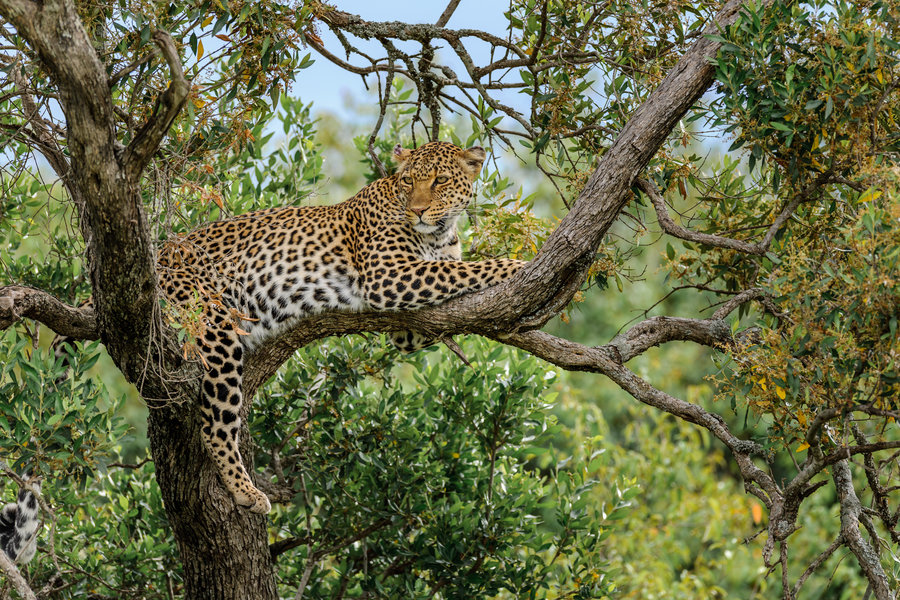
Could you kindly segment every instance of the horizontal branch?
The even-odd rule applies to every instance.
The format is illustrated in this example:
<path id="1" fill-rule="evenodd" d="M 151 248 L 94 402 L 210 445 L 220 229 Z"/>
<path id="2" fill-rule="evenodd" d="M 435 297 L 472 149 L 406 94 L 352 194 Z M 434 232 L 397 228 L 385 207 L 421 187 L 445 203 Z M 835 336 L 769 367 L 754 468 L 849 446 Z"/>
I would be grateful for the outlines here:
<path id="1" fill-rule="evenodd" d="M 99 338 L 94 310 L 90 308 L 76 308 L 62 302 L 53 296 L 41 290 L 24 286 L 2 286 L 0 290 L 0 332 L 23 318 L 33 319 L 47 326 L 58 334 L 78 339 L 94 340 Z"/>
<path id="2" fill-rule="evenodd" d="M 275 561 L 281 554 L 299 546 L 309 544 L 312 540 L 311 536 L 306 536 L 292 537 L 277 541 L 269 545 L 269 549 L 272 560 Z"/>
<path id="3" fill-rule="evenodd" d="M 885 450 L 900 448 L 900 441 L 894 441 L 886 441 L 863 444 L 852 446 L 845 446 L 838 449 L 831 454 L 824 457 L 823 462 L 826 466 L 851 457 L 857 454 L 869 454 Z"/>
<path id="4" fill-rule="evenodd" d="M 609 344 L 599 349 L 614 349 L 619 363 L 625 363 L 648 349 L 670 341 L 691 341 L 714 348 L 720 348 L 733 342 L 729 325 L 724 320 L 702 320 L 676 317 L 658 316 L 647 319 L 634 326 L 625 332 L 614 337 Z"/>
<path id="5" fill-rule="evenodd" d="M 814 447 L 818 447 L 819 443 L 819 432 L 825 423 L 830 420 L 837 417 L 845 417 L 854 412 L 867 414 L 873 416 L 879 416 L 896 419 L 900 418 L 900 411 L 894 411 L 882 409 L 870 404 L 863 404 L 846 407 L 831 407 L 820 410 L 812 421 L 806 433 L 806 442 Z"/>
<path id="6" fill-rule="evenodd" d="M 714 312 L 712 320 L 723 319 L 732 312 L 742 305 L 752 300 L 766 297 L 765 291 L 761 288 L 755 287 L 743 291 L 735 295 L 723 304 Z"/>

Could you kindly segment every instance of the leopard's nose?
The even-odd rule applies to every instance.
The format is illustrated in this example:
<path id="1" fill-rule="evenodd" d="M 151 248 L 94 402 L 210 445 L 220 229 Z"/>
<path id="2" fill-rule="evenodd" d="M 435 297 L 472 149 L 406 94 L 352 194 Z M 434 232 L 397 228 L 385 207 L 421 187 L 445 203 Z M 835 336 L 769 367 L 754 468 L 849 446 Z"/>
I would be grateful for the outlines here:
<path id="1" fill-rule="evenodd" d="M 427 207 L 423 207 L 417 208 L 410 207 L 410 210 L 418 216 L 422 217 L 423 213 L 427 210 Z"/>

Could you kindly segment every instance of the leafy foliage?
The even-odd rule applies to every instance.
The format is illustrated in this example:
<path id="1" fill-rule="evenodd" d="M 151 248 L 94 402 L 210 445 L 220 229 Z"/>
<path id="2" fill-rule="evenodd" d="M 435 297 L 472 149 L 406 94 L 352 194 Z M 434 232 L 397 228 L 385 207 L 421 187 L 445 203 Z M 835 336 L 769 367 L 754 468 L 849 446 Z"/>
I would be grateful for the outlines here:
<path id="1" fill-rule="evenodd" d="M 102 463 L 107 461 L 128 428 L 117 413 L 121 403 L 113 400 L 102 383 L 98 384 L 88 373 L 99 357 L 98 343 L 90 344 L 84 351 L 73 356 L 69 367 L 51 353 L 31 347 L 24 336 L 14 341 L 5 335 L 0 349 L 3 366 L 0 370 L 0 395 L 17 401 L 0 404 L 0 454 L 17 457 L 13 467 L 21 471 L 27 463 L 38 472 L 54 472 L 83 486 L 86 480 L 94 476 Z"/>
<path id="2" fill-rule="evenodd" d="M 826 408 L 843 412 L 864 405 L 883 410 L 897 410 L 900 396 L 900 378 L 897 361 L 900 345 L 897 326 L 900 291 L 900 231 L 897 226 L 900 203 L 896 182 L 883 194 L 872 187 L 856 198 L 857 219 L 838 230 L 836 238 L 825 248 L 817 244 L 795 247 L 773 271 L 772 292 L 779 302 L 792 307 L 789 316 L 767 320 L 760 343 L 735 351 L 735 377 L 723 390 L 724 394 L 742 397 L 758 412 L 772 415 L 775 438 L 786 444 L 800 443 L 801 450 L 809 446 L 805 439 L 816 414 Z M 823 440 L 837 445 L 851 433 L 838 423 L 834 429 L 821 433 Z"/>
<path id="3" fill-rule="evenodd" d="M 303 544 L 296 559 L 283 563 L 282 584 L 294 590 L 309 566 L 309 597 L 331 597 L 338 589 L 387 597 L 426 598 L 438 590 L 447 597 L 494 597 L 504 591 L 514 597 L 544 598 L 564 594 L 579 598 L 600 598 L 613 589 L 598 552 L 607 533 L 588 493 L 596 482 L 587 470 L 554 468 L 542 474 L 526 468 L 525 460 L 560 430 L 545 410 L 554 397 L 544 391 L 553 378 L 533 358 L 473 339 L 464 345 L 473 367 L 435 355 L 398 360 L 397 351 L 371 347 L 371 342 L 352 337 L 304 350 L 262 395 L 253 429 L 268 432 L 261 445 L 274 449 L 266 459 L 280 477 L 296 482 L 295 501 L 274 519 L 279 532 Z M 620 518 L 634 492 L 627 490 L 606 519 Z M 298 424 L 286 432 L 281 424 L 286 421 Z M 366 532 L 364 544 L 356 541 Z"/>

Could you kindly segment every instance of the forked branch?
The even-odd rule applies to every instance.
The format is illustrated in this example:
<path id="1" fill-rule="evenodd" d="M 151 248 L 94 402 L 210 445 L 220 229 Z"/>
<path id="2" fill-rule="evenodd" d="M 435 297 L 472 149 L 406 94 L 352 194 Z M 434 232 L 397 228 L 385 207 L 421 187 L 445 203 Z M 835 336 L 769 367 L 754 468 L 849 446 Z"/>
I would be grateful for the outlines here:
<path id="1" fill-rule="evenodd" d="M 832 476 L 837 491 L 840 504 L 841 535 L 857 559 L 859 564 L 870 584 L 870 588 L 877 600 L 894 600 L 895 596 L 891 590 L 887 577 L 882 567 L 876 550 L 865 539 L 860 530 L 860 520 L 864 509 L 855 491 L 849 466 L 845 459 L 834 463 Z"/>

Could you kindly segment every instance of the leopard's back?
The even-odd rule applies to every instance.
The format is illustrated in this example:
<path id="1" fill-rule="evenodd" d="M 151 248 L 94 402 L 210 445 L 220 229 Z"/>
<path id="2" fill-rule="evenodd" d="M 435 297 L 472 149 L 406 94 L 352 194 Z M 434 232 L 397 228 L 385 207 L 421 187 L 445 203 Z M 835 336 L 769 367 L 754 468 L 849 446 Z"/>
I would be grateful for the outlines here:
<path id="1" fill-rule="evenodd" d="M 303 316 L 329 310 L 359 311 L 365 307 L 351 240 L 358 237 L 358 220 L 347 215 L 356 211 L 354 206 L 344 204 L 336 206 L 296 207 L 262 211 L 211 224 L 166 244 L 159 255 L 160 277 L 167 298 L 179 304 L 216 300 L 241 315 L 234 324 L 249 334 L 240 338 L 245 347 L 254 347 Z"/>

